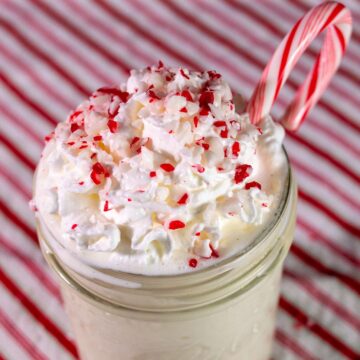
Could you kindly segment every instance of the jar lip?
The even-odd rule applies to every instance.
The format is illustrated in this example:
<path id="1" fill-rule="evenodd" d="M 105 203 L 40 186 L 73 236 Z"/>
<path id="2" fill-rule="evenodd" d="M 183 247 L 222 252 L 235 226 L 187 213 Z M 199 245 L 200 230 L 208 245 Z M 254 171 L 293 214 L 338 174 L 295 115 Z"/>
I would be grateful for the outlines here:
<path id="1" fill-rule="evenodd" d="M 220 261 L 203 268 L 189 272 L 175 274 L 147 275 L 115 270 L 113 274 L 110 275 L 108 270 L 93 267 L 93 266 L 83 261 L 83 265 L 91 267 L 93 271 L 99 271 L 99 273 L 105 273 L 111 276 L 115 276 L 120 279 L 125 278 L 134 283 L 142 283 L 146 279 L 156 282 L 157 281 L 181 281 L 199 276 L 200 277 L 205 274 L 210 274 L 214 271 L 219 271 L 220 267 L 225 271 L 232 268 L 232 264 L 247 254 L 259 247 L 265 240 L 272 231 L 276 228 L 280 221 L 289 201 L 291 188 L 293 183 L 293 175 L 288 155 L 284 146 L 282 144 L 282 148 L 286 161 L 287 174 L 284 186 L 285 190 L 282 195 L 273 221 L 270 222 L 257 236 L 251 243 L 240 251 Z M 37 219 L 36 223 L 37 231 L 42 233 L 40 223 Z M 33 194 L 35 190 L 36 176 L 37 169 L 36 168 L 33 184 Z M 46 245 L 52 250 L 52 248 L 46 240 Z M 50 229 L 46 230 L 55 238 Z M 55 256 L 58 255 L 54 251 Z"/>

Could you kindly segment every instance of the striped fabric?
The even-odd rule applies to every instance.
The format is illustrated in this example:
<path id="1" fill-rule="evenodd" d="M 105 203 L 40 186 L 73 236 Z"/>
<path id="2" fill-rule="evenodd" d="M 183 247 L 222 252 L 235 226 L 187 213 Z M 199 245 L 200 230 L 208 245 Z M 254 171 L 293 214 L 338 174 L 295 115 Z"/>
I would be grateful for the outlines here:
<path id="1" fill-rule="evenodd" d="M 267 61 L 282 37 L 305 11 L 318 2 L 286 1 L 151 1 L 139 0 L 96 2 L 64 0 L 60 1 L 1 1 L 0 6 L 0 360 L 45 359 L 78 359 L 76 347 L 70 334 L 58 288 L 40 253 L 34 227 L 34 220 L 27 204 L 31 196 L 32 175 L 43 145 L 43 139 L 83 98 L 102 85 L 123 81 L 129 69 L 155 63 L 161 58 L 166 65 L 182 65 L 197 69 L 217 69 L 230 82 L 232 87 L 249 97 Z M 298 224 L 294 244 L 286 261 L 273 355 L 273 360 L 294 359 L 360 359 L 360 121 L 358 117 L 360 112 L 360 1 L 344 0 L 353 12 L 355 28 L 349 48 L 340 69 L 322 99 L 298 133 L 287 135 L 286 145 L 299 182 Z M 273 111 L 274 118 L 280 115 L 310 67 L 322 43 L 316 41 L 293 72 L 291 84 L 283 89 Z"/>

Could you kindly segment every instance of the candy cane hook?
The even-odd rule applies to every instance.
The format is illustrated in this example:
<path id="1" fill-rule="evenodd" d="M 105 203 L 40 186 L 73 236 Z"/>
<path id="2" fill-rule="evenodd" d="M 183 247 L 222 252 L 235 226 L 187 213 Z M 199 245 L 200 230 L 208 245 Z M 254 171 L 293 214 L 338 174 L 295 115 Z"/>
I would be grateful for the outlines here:
<path id="1" fill-rule="evenodd" d="M 330 1 L 315 7 L 299 20 L 279 45 L 270 61 L 267 65 L 254 91 L 247 108 L 252 124 L 258 124 L 264 116 L 270 113 L 271 108 L 287 78 L 301 56 L 311 43 L 323 30 L 327 30 L 325 39 L 320 53 L 317 58 L 313 67 L 305 81 L 297 91 L 295 97 L 288 107 L 281 121 L 285 128 L 292 131 L 297 130 L 311 109 L 322 95 L 339 65 L 348 43 L 352 28 L 352 20 L 350 11 L 342 4 Z"/>

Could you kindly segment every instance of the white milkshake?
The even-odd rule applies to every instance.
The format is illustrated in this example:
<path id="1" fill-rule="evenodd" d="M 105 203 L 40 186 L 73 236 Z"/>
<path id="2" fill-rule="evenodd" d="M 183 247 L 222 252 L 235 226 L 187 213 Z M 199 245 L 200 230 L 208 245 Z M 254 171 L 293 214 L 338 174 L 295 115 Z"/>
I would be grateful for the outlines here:
<path id="1" fill-rule="evenodd" d="M 292 239 L 296 202 L 295 187 L 282 145 L 284 130 L 267 116 L 259 126 L 252 125 L 246 113 L 238 113 L 229 87 L 218 73 L 212 72 L 193 72 L 186 69 L 167 69 L 161 63 L 156 67 L 132 72 L 127 82 L 119 87 L 99 89 L 70 115 L 66 122 L 60 123 L 49 137 L 37 170 L 34 192 L 39 236 L 46 258 L 61 276 L 64 299 L 83 359 L 265 359 L 269 356 L 282 262 Z"/>

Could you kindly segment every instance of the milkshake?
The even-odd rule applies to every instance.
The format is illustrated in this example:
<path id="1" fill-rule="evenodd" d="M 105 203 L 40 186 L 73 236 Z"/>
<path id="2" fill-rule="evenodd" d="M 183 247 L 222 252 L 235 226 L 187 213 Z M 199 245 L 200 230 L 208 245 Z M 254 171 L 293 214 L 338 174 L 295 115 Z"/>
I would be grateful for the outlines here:
<path id="1" fill-rule="evenodd" d="M 75 334 L 82 359 L 254 359 L 267 359 L 270 354 L 283 260 L 292 240 L 295 220 L 296 188 L 282 143 L 284 136 L 284 129 L 267 115 L 259 124 L 252 124 L 239 96 L 233 97 L 232 91 L 221 75 L 213 71 L 196 72 L 181 68 L 167 68 L 160 62 L 158 66 L 132 71 L 127 81 L 119 86 L 100 88 L 76 109 L 49 136 L 36 172 L 34 188 L 38 234 L 44 255 L 59 276 L 66 308 Z"/>
<path id="2" fill-rule="evenodd" d="M 247 106 L 231 90 L 220 74 L 213 71 L 196 72 L 183 68 L 166 68 L 163 64 L 132 71 L 127 81 L 119 86 L 100 88 L 81 104 L 49 136 L 35 175 L 33 207 L 36 211 L 37 231 L 44 256 L 58 276 L 65 304 L 83 360 L 196 360 L 264 360 L 270 357 L 283 262 L 293 238 L 297 197 L 295 182 L 283 147 L 284 127 L 291 131 L 296 130 L 324 91 L 338 67 L 349 40 L 352 26 L 351 13 L 341 3 L 325 2 L 312 9 L 300 19 L 280 44 L 264 71 Z M 275 123 L 269 115 L 272 106 L 295 64 L 309 45 L 324 29 L 328 29 L 320 56 L 279 123 Z"/>

